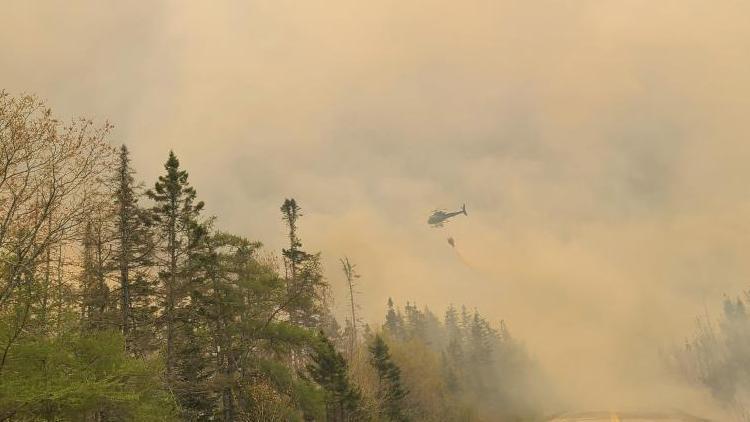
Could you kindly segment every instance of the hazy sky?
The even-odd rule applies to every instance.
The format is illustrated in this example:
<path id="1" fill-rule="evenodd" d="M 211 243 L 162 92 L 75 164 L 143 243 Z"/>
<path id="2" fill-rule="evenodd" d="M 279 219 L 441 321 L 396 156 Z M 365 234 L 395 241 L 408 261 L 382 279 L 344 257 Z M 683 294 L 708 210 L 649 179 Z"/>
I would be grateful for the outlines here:
<path id="1" fill-rule="evenodd" d="M 60 116 L 84 115 L 116 124 L 112 142 L 129 144 L 139 176 L 151 185 L 172 147 L 221 227 L 261 240 L 272 250 L 281 247 L 284 230 L 277 210 L 285 197 L 296 197 L 306 212 L 300 229 L 307 248 L 324 252 L 330 282 L 340 294 L 343 281 L 335 261 L 346 253 L 362 272 L 360 300 L 367 320 L 380 319 L 388 296 L 428 305 L 440 312 L 450 302 L 478 308 L 496 321 L 501 318 L 570 389 L 584 393 L 606 376 L 635 389 L 652 384 L 654 343 L 679 341 L 706 304 L 713 309 L 724 293 L 735 294 L 749 285 L 750 145 L 747 138 L 750 104 L 750 3 L 743 1 L 640 0 L 480 1 L 329 0 L 325 1 L 5 1 L 0 16 L 0 87 L 14 94 L 29 92 L 44 97 Z M 455 208 L 465 201 L 469 213 L 440 230 L 427 227 L 426 218 L 435 207 Z M 454 236 L 456 251 L 445 241 Z"/>

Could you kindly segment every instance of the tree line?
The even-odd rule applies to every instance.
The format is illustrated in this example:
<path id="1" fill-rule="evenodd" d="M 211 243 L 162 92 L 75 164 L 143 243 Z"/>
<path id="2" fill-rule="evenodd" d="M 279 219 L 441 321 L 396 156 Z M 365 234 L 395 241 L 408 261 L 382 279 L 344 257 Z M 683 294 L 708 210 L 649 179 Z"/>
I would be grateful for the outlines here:
<path id="1" fill-rule="evenodd" d="M 300 233 L 301 206 L 290 197 L 279 206 L 288 241 L 280 256 L 264 251 L 260 242 L 218 230 L 176 155 L 170 151 L 160 177 L 148 187 L 139 182 L 126 145 L 115 149 L 106 140 L 113 126 L 80 119 L 64 124 L 35 96 L 13 96 L 0 91 L 0 420 L 42 420 L 327 421 L 492 420 L 522 420 L 534 411 L 523 399 L 525 386 L 533 377 L 533 365 L 520 344 L 511 338 L 503 322 L 496 330 L 477 312 L 447 310 L 443 323 L 430 312 L 407 303 L 403 314 L 389 302 L 384 326 L 372 329 L 357 319 L 353 284 L 359 276 L 348 259 L 341 260 L 349 289 L 351 314 L 342 330 L 331 311 L 330 287 L 323 274 L 320 253 L 305 250 Z"/>
<path id="2" fill-rule="evenodd" d="M 715 320 L 707 314 L 696 318 L 696 328 L 694 333 L 684 339 L 684 344 L 662 351 L 662 356 L 667 368 L 675 375 L 705 389 L 739 421 L 750 421 L 750 314 L 747 308 L 750 303 L 750 291 L 734 298 L 725 295 L 721 313 Z"/>

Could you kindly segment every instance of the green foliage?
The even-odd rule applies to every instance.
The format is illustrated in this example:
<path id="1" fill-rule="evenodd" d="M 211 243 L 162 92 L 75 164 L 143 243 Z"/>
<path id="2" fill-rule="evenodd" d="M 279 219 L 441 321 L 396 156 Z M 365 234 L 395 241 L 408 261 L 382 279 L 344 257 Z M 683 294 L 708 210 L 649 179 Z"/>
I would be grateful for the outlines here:
<path id="1" fill-rule="evenodd" d="M 404 398 L 409 394 L 402 384 L 400 368 L 393 362 L 387 345 L 380 335 L 376 335 L 371 346 L 369 347 L 370 355 L 370 363 L 377 370 L 379 384 L 378 393 L 378 398 L 380 399 L 383 413 L 390 421 L 401 422 L 410 420 L 406 415 L 404 404 Z"/>
<path id="2" fill-rule="evenodd" d="M 723 304 L 723 312 L 717 324 L 713 324 L 707 317 L 697 319 L 698 328 L 692 337 L 686 339 L 683 346 L 672 351 L 664 356 L 667 364 L 676 374 L 708 390 L 718 401 L 746 419 L 750 412 L 749 397 L 750 399 L 750 316 L 747 311 L 747 305 L 750 301 L 750 292 L 746 292 L 744 296 L 733 299 L 725 297 Z"/>
<path id="3" fill-rule="evenodd" d="M 176 420 L 174 403 L 167 391 L 161 388 L 161 362 L 155 359 L 139 359 L 128 357 L 124 351 L 124 340 L 121 334 L 109 331 L 101 331 L 83 335 L 69 332 L 51 339 L 38 339 L 26 338 L 15 346 L 8 357 L 0 379 L 0 413 L 22 419 L 37 419 L 78 421 L 89 415 L 104 415 L 111 420 Z"/>
<path id="4" fill-rule="evenodd" d="M 477 311 L 470 313 L 463 307 L 459 313 L 452 305 L 448 308 L 443 322 L 427 309 L 419 309 L 414 303 L 407 303 L 402 314 L 389 299 L 383 333 L 391 350 L 393 363 L 400 368 L 400 378 L 409 394 L 403 398 L 416 420 L 512 420 L 536 417 L 539 410 L 533 385 L 540 378 L 538 370 L 526 354 L 524 348 L 511 337 L 504 322 L 496 329 Z M 379 381 L 387 371 L 387 364 L 381 363 L 383 369 L 379 369 Z M 476 415 L 467 419 L 466 414 Z"/>
<path id="5" fill-rule="evenodd" d="M 309 328 L 320 329 L 326 320 L 328 311 L 325 305 L 325 297 L 328 286 L 324 279 L 320 259 L 320 253 L 315 254 L 304 251 L 298 233 L 298 220 L 303 215 L 301 209 L 294 198 L 286 199 L 280 208 L 282 219 L 286 224 L 288 230 L 289 248 L 282 250 L 288 295 L 287 312 L 292 322 Z"/>
<path id="6" fill-rule="evenodd" d="M 168 159 L 164 166 L 166 174 L 159 177 L 155 185 L 153 190 L 147 191 L 147 196 L 156 203 L 155 209 L 157 221 L 163 221 L 163 218 L 183 219 L 182 223 L 187 223 L 190 217 L 195 217 L 205 207 L 203 202 L 195 202 L 196 198 L 196 191 L 188 184 L 188 173 L 180 168 L 180 163 L 173 151 L 170 151 Z"/>
<path id="7" fill-rule="evenodd" d="M 358 337 L 373 338 L 367 325 L 359 337 L 353 283 L 357 275 L 347 259 L 342 262 L 350 287 L 351 317 L 343 333 L 327 305 L 328 285 L 323 275 L 320 253 L 305 251 L 298 232 L 302 209 L 294 199 L 286 199 L 280 209 L 288 231 L 289 246 L 281 251 L 282 264 L 260 253 L 261 243 L 215 230 L 212 219 L 200 217 L 204 207 L 173 151 L 152 189 L 143 193 L 135 180 L 127 148 L 123 145 L 117 158 L 103 138 L 110 126 L 92 131 L 90 122 L 82 120 L 61 133 L 58 122 L 32 97 L 13 99 L 0 91 L 0 119 L 14 129 L 0 137 L 5 154 L 11 154 L 0 202 L 11 204 L 0 216 L 0 349 L 0 420 L 111 421 L 313 421 L 408 420 L 475 420 L 481 411 L 505 421 L 519 414 L 521 400 L 508 392 L 527 378 L 528 359 L 502 323 L 497 331 L 477 313 L 450 309 L 444 324 L 428 310 L 407 302 L 403 313 L 389 300 L 383 336 L 375 336 L 369 353 L 358 353 Z M 745 356 L 745 347 L 738 334 L 732 334 L 735 356 Z M 504 411 L 486 412 L 485 402 L 493 400 Z M 139 201 L 146 197 L 152 207 L 142 208 Z M 745 332 L 739 323 L 726 331 Z M 738 308 L 732 321 L 745 318 Z M 344 338 L 349 363 L 341 353 Z"/>
<path id="8" fill-rule="evenodd" d="M 322 387 L 325 392 L 327 422 L 342 422 L 362 419 L 361 404 L 362 398 L 359 389 L 351 383 L 348 373 L 348 365 L 342 354 L 336 350 L 331 342 L 330 342 L 321 331 L 318 341 L 314 346 L 314 350 L 311 358 L 312 362 L 307 367 L 312 379 Z"/>
<path id="9" fill-rule="evenodd" d="M 385 318 L 385 322 L 383 326 L 384 330 L 388 331 L 392 335 L 401 338 L 404 336 L 404 321 L 399 311 L 394 308 L 394 304 L 391 298 L 389 298 L 387 305 L 388 306 L 387 311 Z"/>
<path id="10" fill-rule="evenodd" d="M 176 360 L 178 346 L 178 314 L 183 314 L 178 308 L 184 304 L 190 285 L 190 278 L 193 264 L 192 260 L 195 247 L 199 244 L 204 231 L 197 219 L 204 206 L 203 202 L 196 202 L 196 190 L 189 185 L 187 172 L 180 168 L 180 162 L 171 150 L 168 159 L 164 166 L 166 173 L 159 177 L 152 190 L 145 193 L 154 203 L 151 216 L 159 228 L 161 241 L 156 253 L 159 264 L 159 274 L 162 284 L 161 300 L 164 311 L 164 328 L 166 340 L 166 367 L 169 381 L 174 377 L 191 377 L 191 369 L 181 365 L 188 374 L 175 374 L 174 371 L 178 364 Z M 192 329 L 180 330 L 181 333 L 189 333 Z M 186 353 L 183 349 L 183 359 Z"/>
<path id="11" fill-rule="evenodd" d="M 252 384 L 262 384 L 269 390 L 277 392 L 277 397 L 288 396 L 288 401 L 286 402 L 287 412 L 290 419 L 302 418 L 302 414 L 306 419 L 325 420 L 325 392 L 308 380 L 297 376 L 292 371 L 290 367 L 284 363 L 273 359 L 258 359 L 254 364 L 253 376 L 255 380 Z M 249 413 L 255 413 L 254 411 L 259 405 L 259 397 L 252 397 L 253 402 L 250 407 Z M 277 407 L 277 412 L 282 408 Z M 276 399 L 280 402 L 284 401 Z"/>
<path id="12" fill-rule="evenodd" d="M 111 327 L 112 319 L 110 289 L 106 282 L 106 260 L 103 255 L 105 247 L 104 234 L 104 229 L 102 221 L 97 219 L 90 219 L 86 225 L 83 241 L 83 248 L 82 271 L 79 279 L 81 287 L 83 328 L 87 330 L 103 330 Z"/>
<path id="13" fill-rule="evenodd" d="M 296 273 L 306 260 L 310 259 L 311 255 L 303 250 L 301 241 L 297 234 L 297 221 L 302 215 L 301 207 L 297 203 L 295 198 L 286 199 L 280 208 L 282 214 L 282 220 L 286 223 L 289 230 L 288 236 L 290 245 L 288 249 L 282 249 L 282 254 L 287 261 L 288 268 L 291 273 L 292 279 Z"/>
<path id="14" fill-rule="evenodd" d="M 153 302 L 156 295 L 156 284 L 148 270 L 153 265 L 154 251 L 154 234 L 152 227 L 151 214 L 145 209 L 141 208 L 138 202 L 140 192 L 134 178 L 134 171 L 131 166 L 129 152 L 126 146 L 122 144 L 113 181 L 115 187 L 113 195 L 115 208 L 113 212 L 115 239 L 112 250 L 111 266 L 117 269 L 117 274 L 119 293 L 119 327 L 125 336 L 127 349 L 134 354 L 142 355 L 151 352 L 156 348 L 153 331 L 157 308 Z"/>

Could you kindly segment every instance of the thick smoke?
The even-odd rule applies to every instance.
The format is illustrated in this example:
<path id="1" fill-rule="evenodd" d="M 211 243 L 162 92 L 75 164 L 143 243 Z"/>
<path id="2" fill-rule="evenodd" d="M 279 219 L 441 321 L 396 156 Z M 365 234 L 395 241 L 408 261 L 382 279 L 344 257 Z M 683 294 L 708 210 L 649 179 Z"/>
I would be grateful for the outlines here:
<path id="1" fill-rule="evenodd" d="M 311 2 L 277 1 L 198 3 L 6 2 L 0 21 L 0 81 L 9 92 L 37 92 L 61 113 L 92 115 L 115 122 L 117 140 L 130 145 L 141 178 L 152 181 L 172 147 L 191 171 L 191 180 L 225 227 L 263 241 L 273 250 L 281 247 L 282 229 L 277 210 L 284 197 L 296 196 L 306 213 L 301 229 L 307 246 L 324 251 L 332 285 L 343 287 L 336 260 L 346 253 L 363 273 L 361 302 L 368 321 L 380 321 L 389 295 L 440 308 L 450 303 L 468 303 L 497 320 L 504 318 L 580 407 L 637 406 L 702 408 L 701 394 L 674 384 L 661 371 L 656 349 L 681 339 L 705 304 L 719 303 L 722 293 L 742 290 L 750 277 L 750 262 L 744 256 L 750 234 L 746 134 L 750 70 L 748 6 L 745 2 L 663 1 L 417 1 L 342 1 Z M 453 208 L 465 201 L 472 211 L 469 217 L 449 224 L 458 249 L 450 250 L 443 233 L 426 226 L 425 219 L 434 207 Z"/>

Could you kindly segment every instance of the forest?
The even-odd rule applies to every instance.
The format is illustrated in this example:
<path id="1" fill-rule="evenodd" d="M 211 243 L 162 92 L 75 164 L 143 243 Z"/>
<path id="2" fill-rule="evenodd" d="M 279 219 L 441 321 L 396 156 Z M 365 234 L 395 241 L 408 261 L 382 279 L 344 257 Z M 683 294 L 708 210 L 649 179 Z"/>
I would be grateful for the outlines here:
<path id="1" fill-rule="evenodd" d="M 726 408 L 730 411 L 734 420 L 745 422 L 750 420 L 750 316 L 746 307 L 750 304 L 750 290 L 740 296 L 733 298 L 725 295 L 722 305 L 722 311 L 718 318 L 713 318 L 708 312 L 696 318 L 696 331 L 686 338 L 683 344 L 663 353 L 664 361 L 674 374 L 691 383 L 707 391 Z"/>
<path id="2" fill-rule="evenodd" d="M 321 253 L 303 244 L 303 206 L 292 198 L 280 201 L 279 217 L 285 223 L 287 246 L 279 252 L 265 249 L 260 241 L 217 229 L 217 218 L 205 214 L 203 203 L 175 153 L 166 150 L 162 175 L 150 183 L 140 181 L 126 146 L 116 146 L 109 140 L 113 126 L 85 119 L 59 120 L 40 98 L 30 95 L 14 96 L 2 91 L 0 101 L 0 421 L 436 421 L 531 420 L 540 415 L 534 391 L 542 376 L 533 359 L 503 321 L 494 325 L 477 310 L 455 305 L 438 314 L 406 297 L 384 302 L 381 323 L 364 323 L 357 315 L 355 286 L 360 276 L 354 263 L 342 258 L 340 272 L 349 285 L 351 311 L 340 325 L 331 309 L 331 287 L 321 263 Z"/>

